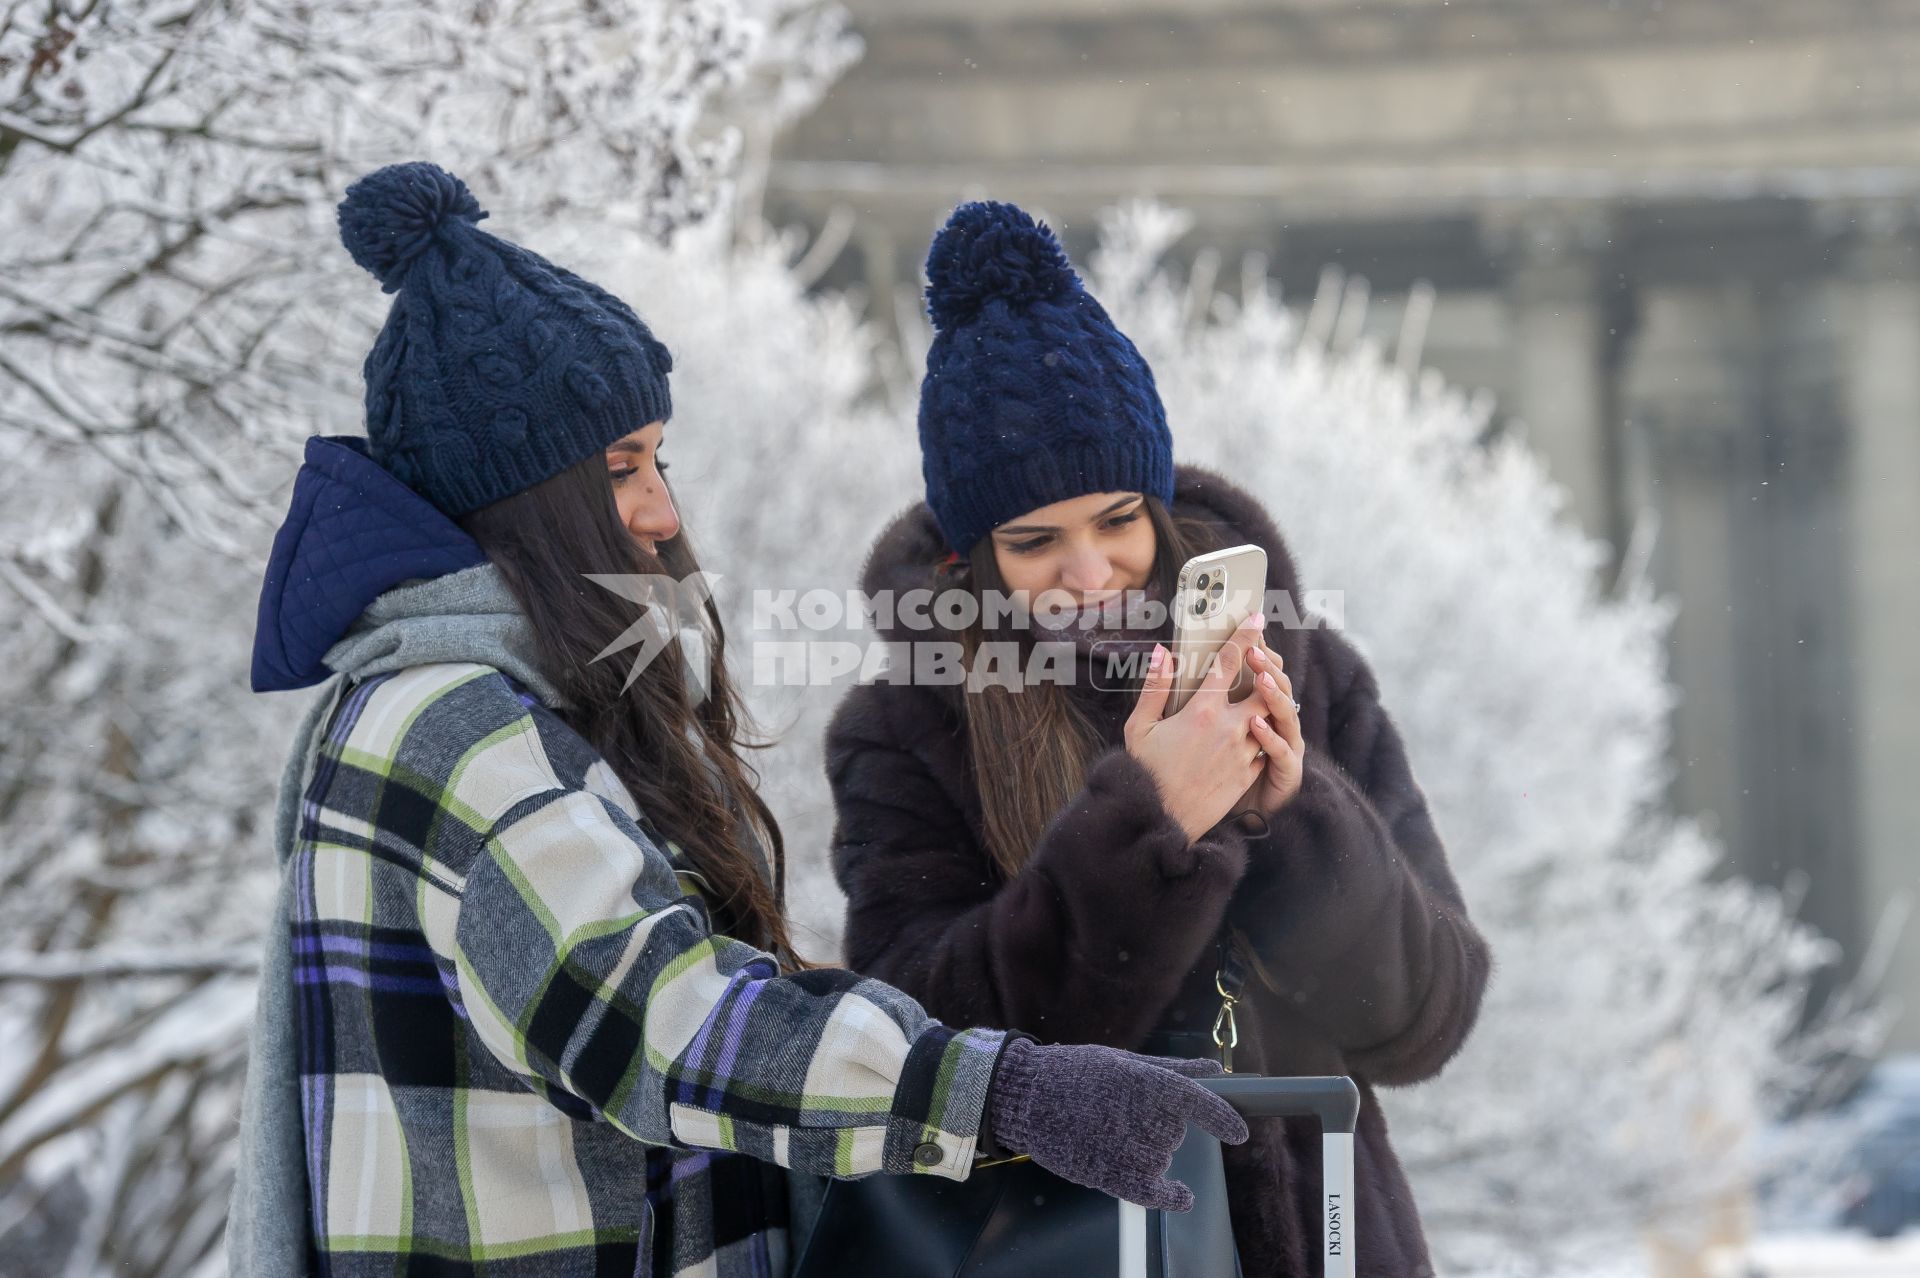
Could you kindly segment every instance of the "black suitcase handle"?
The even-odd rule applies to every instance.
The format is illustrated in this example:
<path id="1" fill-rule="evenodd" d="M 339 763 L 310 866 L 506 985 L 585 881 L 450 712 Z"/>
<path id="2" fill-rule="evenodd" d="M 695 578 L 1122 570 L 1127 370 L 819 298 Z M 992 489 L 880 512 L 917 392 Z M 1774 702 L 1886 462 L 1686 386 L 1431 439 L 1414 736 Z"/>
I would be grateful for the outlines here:
<path id="1" fill-rule="evenodd" d="M 1338 1076 L 1267 1077 L 1244 1075 L 1219 1075 L 1195 1080 L 1228 1101 L 1245 1119 L 1306 1116 L 1317 1117 L 1325 1133 L 1354 1134 L 1360 1103 L 1359 1090 L 1350 1077 Z"/>
<path id="2" fill-rule="evenodd" d="M 1353 1148 L 1360 1103 L 1359 1089 L 1352 1079 L 1344 1076 L 1267 1077 L 1244 1075 L 1219 1075 L 1195 1080 L 1227 1101 L 1246 1120 L 1314 1116 L 1322 1127 L 1322 1272 L 1325 1278 L 1351 1278 L 1355 1275 L 1353 1206 L 1354 1184 Z M 1120 1278 L 1176 1278 L 1167 1247 L 1164 1221 L 1134 1204 L 1120 1203 Z"/>

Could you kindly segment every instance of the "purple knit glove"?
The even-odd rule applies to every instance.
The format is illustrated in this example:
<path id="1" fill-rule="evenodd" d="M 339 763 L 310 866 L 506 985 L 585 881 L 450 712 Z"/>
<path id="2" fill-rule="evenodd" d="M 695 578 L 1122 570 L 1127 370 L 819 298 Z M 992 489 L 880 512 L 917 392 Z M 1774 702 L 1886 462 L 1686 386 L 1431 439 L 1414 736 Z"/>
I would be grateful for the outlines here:
<path id="1" fill-rule="evenodd" d="M 994 1138 L 1003 1148 L 1023 1154 L 1060 1177 L 1154 1209 L 1185 1212 L 1194 1206 L 1191 1189 L 1165 1176 L 1190 1122 L 1228 1144 L 1242 1144 L 1249 1136 L 1245 1123 L 1227 1102 L 1190 1079 L 1221 1073 L 1214 1061 L 1151 1057 L 1096 1045 L 1043 1046 L 1018 1038 L 1004 1047 L 988 1099 L 988 1116 Z"/>

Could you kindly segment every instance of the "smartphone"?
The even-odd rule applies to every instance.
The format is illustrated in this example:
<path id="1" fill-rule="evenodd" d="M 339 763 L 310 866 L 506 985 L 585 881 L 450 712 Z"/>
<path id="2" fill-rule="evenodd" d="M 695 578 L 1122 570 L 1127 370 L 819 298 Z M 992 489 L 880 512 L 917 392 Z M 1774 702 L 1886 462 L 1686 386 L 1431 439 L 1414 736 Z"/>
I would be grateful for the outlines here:
<path id="1" fill-rule="evenodd" d="M 1173 642 L 1174 682 L 1165 714 L 1176 713 L 1201 685 L 1219 649 L 1245 618 L 1264 607 L 1268 557 L 1260 546 L 1247 544 L 1192 557 L 1181 569 L 1175 593 Z M 1237 701 L 1251 691 L 1253 683 L 1243 667 L 1232 696 Z"/>

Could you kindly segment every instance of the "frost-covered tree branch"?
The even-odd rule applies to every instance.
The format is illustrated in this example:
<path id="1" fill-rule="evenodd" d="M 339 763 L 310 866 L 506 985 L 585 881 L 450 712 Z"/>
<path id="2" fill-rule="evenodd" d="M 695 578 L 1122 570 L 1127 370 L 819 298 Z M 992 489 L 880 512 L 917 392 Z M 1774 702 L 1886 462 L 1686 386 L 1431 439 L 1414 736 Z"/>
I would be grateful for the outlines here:
<path id="1" fill-rule="evenodd" d="M 387 301 L 338 244 L 333 209 L 350 180 L 385 162 L 427 157 L 466 176 L 502 229 L 591 274 L 642 250 L 660 252 L 728 207 L 743 135 L 810 102 L 853 56 L 842 13 L 812 0 L 432 0 L 404 6 L 365 0 L 0 0 L 0 936 L 0 1273 L 178 1275 L 206 1262 L 224 1219 L 232 1118 L 258 928 L 269 910 L 273 792 L 299 698 L 257 699 L 245 690 L 259 568 L 305 436 L 359 430 L 359 368 Z"/>
<path id="2" fill-rule="evenodd" d="M 70 954 L 15 954 L 0 952 L 0 982 L 30 982 L 53 985 L 93 980 L 141 977 L 246 974 L 257 970 L 259 956 L 255 947 L 249 945 L 207 950 L 151 950 L 131 949 L 91 950 Z"/>

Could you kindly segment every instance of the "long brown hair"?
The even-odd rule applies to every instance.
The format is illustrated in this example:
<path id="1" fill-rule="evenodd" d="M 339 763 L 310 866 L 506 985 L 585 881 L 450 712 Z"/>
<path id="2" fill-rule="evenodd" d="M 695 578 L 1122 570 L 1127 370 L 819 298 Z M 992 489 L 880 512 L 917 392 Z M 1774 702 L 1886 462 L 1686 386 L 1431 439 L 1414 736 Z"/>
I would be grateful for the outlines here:
<path id="1" fill-rule="evenodd" d="M 985 680 L 982 687 L 968 687 L 964 699 L 972 775 L 979 792 L 989 855 L 1007 878 L 1016 876 L 1047 826 L 1081 789 L 1088 764 L 1104 744 L 1062 684 L 1044 681 L 1014 690 Z M 1164 599 L 1171 603 L 1179 571 L 1196 546 L 1209 539 L 1201 525 L 1187 520 L 1176 521 L 1163 503 L 1150 494 L 1143 501 L 1157 540 L 1152 574 Z M 1007 590 L 989 535 L 976 543 L 966 560 L 947 569 L 945 584 L 970 589 L 978 599 Z M 972 670 L 979 647 L 989 641 L 1017 641 L 1027 653 L 1032 636 L 984 626 L 985 607 L 976 610 L 976 620 L 958 634 L 967 669 Z"/>
<path id="2" fill-rule="evenodd" d="M 596 455 L 542 482 L 466 516 L 460 522 L 498 568 L 532 625 L 538 665 L 568 703 L 555 711 L 599 752 L 647 816 L 681 847 L 714 896 L 714 923 L 721 932 L 772 953 L 784 966 L 799 966 L 784 919 L 784 844 L 776 819 L 756 791 L 757 777 L 740 758 L 740 748 L 763 748 L 764 742 L 744 740 L 745 708 L 726 672 L 724 630 L 712 599 L 703 600 L 710 694 L 696 707 L 686 692 L 687 657 L 677 639 L 664 647 L 627 689 L 627 660 L 595 658 L 639 619 L 638 606 L 587 579 L 586 573 L 661 575 L 677 582 L 700 569 L 684 529 L 650 555 L 622 525 L 604 460 Z M 755 850 L 756 841 L 766 852 L 764 868 Z"/>

